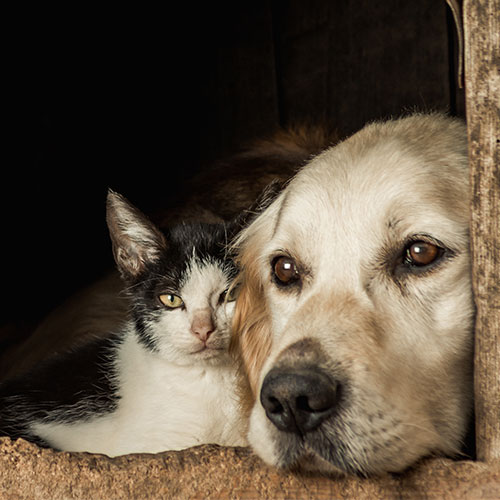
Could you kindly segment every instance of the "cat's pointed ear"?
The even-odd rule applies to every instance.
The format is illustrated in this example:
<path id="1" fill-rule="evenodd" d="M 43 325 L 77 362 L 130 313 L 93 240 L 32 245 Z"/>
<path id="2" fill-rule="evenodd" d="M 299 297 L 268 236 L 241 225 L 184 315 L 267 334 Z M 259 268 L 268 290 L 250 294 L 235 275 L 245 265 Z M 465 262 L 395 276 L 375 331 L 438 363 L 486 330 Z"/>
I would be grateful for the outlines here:
<path id="1" fill-rule="evenodd" d="M 267 209 L 285 187 L 285 182 L 278 180 L 274 180 L 264 188 L 264 189 L 251 206 L 236 217 L 228 224 L 228 231 L 232 239 L 243 229 L 247 226 L 259 215 L 266 209 Z"/>
<path id="2" fill-rule="evenodd" d="M 112 190 L 108 190 L 106 219 L 112 243 L 114 259 L 123 278 L 127 280 L 132 280 L 136 278 L 144 271 L 147 264 L 153 262 L 159 258 L 162 251 L 168 247 L 164 236 L 158 228 L 141 212 L 124 197 Z"/>

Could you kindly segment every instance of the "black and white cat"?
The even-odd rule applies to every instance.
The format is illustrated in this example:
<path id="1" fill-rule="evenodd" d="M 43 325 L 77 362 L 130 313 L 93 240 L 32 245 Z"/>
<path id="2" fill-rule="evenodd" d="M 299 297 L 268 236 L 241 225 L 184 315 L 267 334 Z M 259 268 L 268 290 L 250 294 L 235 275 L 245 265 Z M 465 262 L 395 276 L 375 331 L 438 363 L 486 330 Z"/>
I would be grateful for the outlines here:
<path id="1" fill-rule="evenodd" d="M 58 356 L 26 375 L 0 386 L 0 435 L 23 438 L 61 450 L 94 452 L 113 456 L 136 452 L 155 452 L 180 449 L 205 443 L 235 446 L 246 444 L 243 426 L 239 416 L 236 392 L 236 369 L 228 352 L 234 295 L 230 286 L 238 270 L 226 253 L 232 227 L 222 224 L 197 224 L 181 225 L 163 232 L 118 193 L 108 192 L 107 219 L 117 266 L 126 284 L 131 306 L 130 319 L 119 333 L 87 344 L 63 356 Z"/>

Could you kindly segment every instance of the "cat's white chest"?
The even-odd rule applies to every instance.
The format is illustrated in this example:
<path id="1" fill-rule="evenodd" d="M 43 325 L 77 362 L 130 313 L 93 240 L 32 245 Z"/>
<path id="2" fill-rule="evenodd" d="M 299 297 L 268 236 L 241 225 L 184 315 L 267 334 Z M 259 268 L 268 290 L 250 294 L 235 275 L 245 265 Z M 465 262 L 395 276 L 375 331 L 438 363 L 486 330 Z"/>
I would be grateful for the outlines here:
<path id="1" fill-rule="evenodd" d="M 235 394 L 235 370 L 228 366 L 179 366 L 165 361 L 147 350 L 129 335 L 120 348 L 117 359 L 119 390 L 120 399 L 116 411 L 110 414 L 96 417 L 86 422 L 70 424 L 38 424 L 36 430 L 42 437 L 46 437 L 53 446 L 71 451 L 86 451 L 102 453 L 112 456 L 137 452 L 152 453 L 167 450 L 176 450 L 206 443 L 234 446 L 245 445 Z"/>
<path id="2" fill-rule="evenodd" d="M 145 372 L 140 366 L 137 370 L 127 369 L 124 378 L 122 398 L 123 403 L 120 408 L 120 418 L 127 422 L 126 426 L 138 437 L 136 441 L 148 442 L 148 449 L 158 445 L 164 449 L 180 449 L 204 443 L 215 443 L 225 445 L 243 444 L 234 442 L 238 424 L 237 403 L 235 396 L 235 372 L 230 367 L 208 366 L 179 366 L 160 360 L 156 363 L 151 363 Z M 138 421 L 150 423 L 146 428 Z"/>

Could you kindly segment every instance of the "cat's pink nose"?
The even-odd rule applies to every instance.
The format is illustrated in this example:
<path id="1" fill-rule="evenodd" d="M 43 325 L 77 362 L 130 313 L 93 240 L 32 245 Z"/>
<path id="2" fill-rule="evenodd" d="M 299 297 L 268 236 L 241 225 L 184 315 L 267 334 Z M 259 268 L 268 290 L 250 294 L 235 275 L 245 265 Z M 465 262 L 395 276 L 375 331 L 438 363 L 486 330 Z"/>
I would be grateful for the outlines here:
<path id="1" fill-rule="evenodd" d="M 203 312 L 195 315 L 191 325 L 191 332 L 201 340 L 201 341 L 206 342 L 211 334 L 214 332 L 215 328 L 213 321 L 212 316 L 209 312 Z"/>

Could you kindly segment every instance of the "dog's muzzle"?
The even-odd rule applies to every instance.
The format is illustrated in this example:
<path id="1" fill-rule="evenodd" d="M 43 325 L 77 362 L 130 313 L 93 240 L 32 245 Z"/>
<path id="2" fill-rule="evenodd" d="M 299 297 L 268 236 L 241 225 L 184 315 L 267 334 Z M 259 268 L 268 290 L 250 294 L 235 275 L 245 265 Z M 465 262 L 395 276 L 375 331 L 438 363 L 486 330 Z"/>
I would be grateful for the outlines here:
<path id="1" fill-rule="evenodd" d="M 303 368 L 274 368 L 265 376 L 260 395 L 260 401 L 265 410 L 267 416 L 276 427 L 282 431 L 291 432 L 302 435 L 307 432 L 315 429 L 335 412 L 339 397 L 339 385 L 326 374 L 316 367 L 307 367 Z"/>

